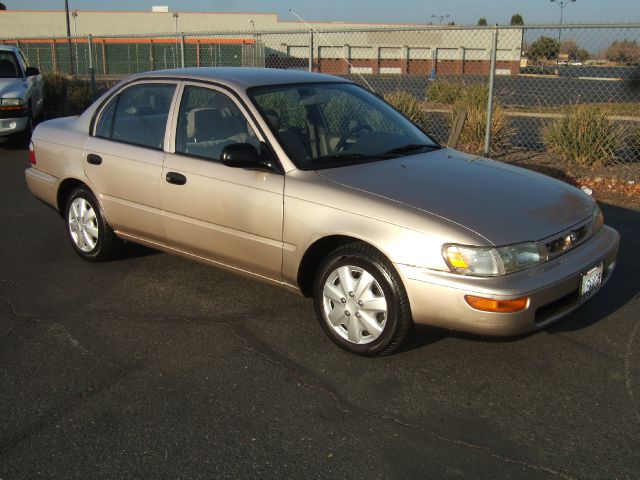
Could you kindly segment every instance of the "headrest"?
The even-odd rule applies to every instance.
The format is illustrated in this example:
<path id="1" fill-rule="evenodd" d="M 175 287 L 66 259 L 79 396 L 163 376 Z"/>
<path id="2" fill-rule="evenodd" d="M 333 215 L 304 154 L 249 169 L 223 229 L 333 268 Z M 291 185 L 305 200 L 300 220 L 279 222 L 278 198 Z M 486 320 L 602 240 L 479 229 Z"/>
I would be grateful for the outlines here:
<path id="1" fill-rule="evenodd" d="M 216 125 L 221 116 L 219 110 L 215 108 L 196 108 L 189 111 L 187 118 L 187 132 L 186 130 L 187 137 L 192 138 L 196 137 L 199 128 L 204 131 L 203 124 L 211 124 Z"/>
<path id="2" fill-rule="evenodd" d="M 270 125 L 275 132 L 279 131 L 281 125 L 280 118 L 278 114 L 275 110 L 268 110 L 264 112 Z"/>

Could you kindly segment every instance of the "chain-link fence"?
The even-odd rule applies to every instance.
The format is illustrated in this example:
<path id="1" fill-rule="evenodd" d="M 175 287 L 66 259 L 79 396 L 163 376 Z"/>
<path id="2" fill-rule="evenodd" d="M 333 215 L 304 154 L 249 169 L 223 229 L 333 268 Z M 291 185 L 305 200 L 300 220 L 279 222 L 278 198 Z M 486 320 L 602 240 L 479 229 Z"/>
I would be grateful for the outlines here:
<path id="1" fill-rule="evenodd" d="M 469 151 L 496 154 L 520 152 L 553 152 L 549 157 L 561 158 L 583 167 L 597 167 L 605 164 L 640 165 L 640 25 L 558 25 L 552 26 L 484 27 L 434 26 L 398 28 L 262 31 L 216 33 L 206 32 L 149 36 L 4 40 L 20 47 L 31 64 L 43 71 L 83 77 L 92 76 L 99 82 L 142 71 L 181 67 L 249 66 L 306 70 L 343 76 L 366 86 L 388 99 L 443 143 L 448 142 L 455 112 L 466 111 L 466 122 L 457 146 Z"/>

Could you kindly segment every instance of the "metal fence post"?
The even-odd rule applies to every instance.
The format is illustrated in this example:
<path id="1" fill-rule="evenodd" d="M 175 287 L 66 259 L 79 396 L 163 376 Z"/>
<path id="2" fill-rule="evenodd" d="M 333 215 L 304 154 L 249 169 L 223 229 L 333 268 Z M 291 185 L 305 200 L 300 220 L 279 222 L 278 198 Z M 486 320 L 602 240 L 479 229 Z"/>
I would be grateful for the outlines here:
<path id="1" fill-rule="evenodd" d="M 489 78 L 489 88 L 487 106 L 487 116 L 485 133 L 484 146 L 483 152 L 484 156 L 489 156 L 490 151 L 493 109 L 494 86 L 495 78 L 496 63 L 498 40 L 498 29 L 496 25 L 493 31 L 492 45 Z"/>
<path id="2" fill-rule="evenodd" d="M 309 31 L 309 59 L 308 70 L 309 72 L 313 72 L 314 55 L 314 35 L 313 31 Z"/>
<path id="3" fill-rule="evenodd" d="M 180 39 L 180 45 L 181 63 L 181 67 L 185 69 L 185 36 L 181 34 Z"/>
<path id="4" fill-rule="evenodd" d="M 95 71 L 93 63 L 92 40 L 92 36 L 90 33 L 87 37 L 88 57 L 88 63 L 90 78 L 90 90 L 91 100 L 95 99 L 96 93 L 96 88 Z"/>

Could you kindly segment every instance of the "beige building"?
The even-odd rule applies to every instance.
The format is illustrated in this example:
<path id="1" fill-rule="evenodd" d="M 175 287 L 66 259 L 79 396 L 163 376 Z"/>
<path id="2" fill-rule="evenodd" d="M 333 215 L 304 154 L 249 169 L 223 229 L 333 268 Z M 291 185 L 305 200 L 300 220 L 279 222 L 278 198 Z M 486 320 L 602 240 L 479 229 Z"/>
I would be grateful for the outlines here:
<path id="1" fill-rule="evenodd" d="M 486 28 L 452 27 L 425 25 L 319 22 L 307 24 L 297 21 L 284 21 L 272 13 L 155 12 L 147 11 L 73 11 L 70 18 L 72 36 L 86 37 L 90 33 L 94 38 L 94 64 L 100 73 L 107 75 L 178 65 L 182 53 L 175 47 L 184 33 L 185 65 L 205 66 L 214 65 L 256 65 L 284 68 L 308 68 L 311 62 L 315 71 L 342 74 L 404 74 L 483 75 L 488 73 L 493 31 Z M 34 55 L 38 64 L 46 69 L 65 71 L 63 58 L 68 58 L 65 18 L 64 11 L 29 11 L 9 10 L 0 12 L 0 40 L 20 39 L 33 63 Z M 519 73 L 523 31 L 517 28 L 500 30 L 497 54 L 497 74 L 510 75 Z"/>

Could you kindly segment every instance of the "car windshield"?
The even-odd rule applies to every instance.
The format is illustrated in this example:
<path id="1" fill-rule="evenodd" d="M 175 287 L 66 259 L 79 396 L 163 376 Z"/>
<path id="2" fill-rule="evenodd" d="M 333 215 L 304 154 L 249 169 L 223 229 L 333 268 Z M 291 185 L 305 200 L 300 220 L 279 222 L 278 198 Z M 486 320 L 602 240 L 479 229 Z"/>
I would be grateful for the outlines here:
<path id="1" fill-rule="evenodd" d="M 14 54 L 11 52 L 0 52 L 0 78 L 20 78 L 21 76 L 20 70 Z"/>
<path id="2" fill-rule="evenodd" d="M 305 170 L 328 168 L 357 163 L 363 163 L 413 154 L 440 148 L 438 144 L 416 126 L 382 100 L 358 85 L 347 83 L 311 83 L 250 88 L 249 94 L 287 154 L 298 168 Z"/>

